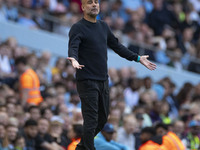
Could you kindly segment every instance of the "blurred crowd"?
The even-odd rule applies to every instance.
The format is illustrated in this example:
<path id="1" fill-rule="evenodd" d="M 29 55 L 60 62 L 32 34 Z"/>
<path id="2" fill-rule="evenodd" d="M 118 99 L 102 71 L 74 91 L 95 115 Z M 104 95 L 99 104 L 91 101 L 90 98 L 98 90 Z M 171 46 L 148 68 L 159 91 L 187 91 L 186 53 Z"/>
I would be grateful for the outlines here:
<path id="1" fill-rule="evenodd" d="M 196 60 L 200 58 L 200 0 L 108 0 L 100 0 L 100 7 L 101 11 L 98 18 L 106 21 L 119 39 L 124 44 L 134 51 L 142 55 L 144 54 L 148 54 L 151 60 L 173 67 L 179 70 L 185 69 L 193 72 L 200 73 L 200 62 Z M 82 17 L 81 0 L 0 0 L 0 20 L 4 21 L 11 20 L 16 22 L 24 26 L 35 29 L 38 28 L 54 32 L 68 36 L 69 28 Z"/>
<path id="2" fill-rule="evenodd" d="M 80 139 L 82 132 L 82 126 L 83 120 L 81 112 L 81 104 L 79 96 L 76 90 L 75 70 L 67 59 L 62 57 L 56 57 L 56 61 L 51 66 L 54 55 L 45 50 L 40 53 L 32 51 L 26 47 L 20 46 L 15 38 L 11 37 L 4 41 L 0 41 L 0 149 L 5 150 L 41 150 L 45 149 L 52 150 L 74 150 L 74 147 Z M 132 67 L 124 67 L 120 69 L 109 68 L 110 106 L 110 114 L 108 119 L 108 123 L 102 131 L 95 139 L 95 145 L 98 150 L 107 150 L 114 146 L 122 150 L 136 150 L 144 143 L 157 135 L 164 136 L 169 132 L 176 133 L 188 149 L 200 149 L 200 82 L 195 85 L 186 82 L 177 92 L 176 86 L 170 78 L 166 77 L 156 82 L 152 81 L 151 77 L 137 78 L 137 71 Z M 164 131 L 157 128 L 161 126 Z M 164 124 L 159 126 L 160 123 Z"/>

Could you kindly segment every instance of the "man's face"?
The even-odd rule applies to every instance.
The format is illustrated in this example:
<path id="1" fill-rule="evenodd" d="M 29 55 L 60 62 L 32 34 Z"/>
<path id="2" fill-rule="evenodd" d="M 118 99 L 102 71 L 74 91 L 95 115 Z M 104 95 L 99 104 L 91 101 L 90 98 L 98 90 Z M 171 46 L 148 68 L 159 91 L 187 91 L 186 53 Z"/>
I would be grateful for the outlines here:
<path id="1" fill-rule="evenodd" d="M 37 121 L 40 117 L 40 110 L 37 108 L 33 108 L 33 110 L 32 108 L 30 112 L 31 118 L 32 119 Z"/>
<path id="2" fill-rule="evenodd" d="M 140 139 L 142 143 L 144 143 L 150 139 L 151 137 L 152 136 L 148 133 L 143 133 L 140 135 Z"/>
<path id="3" fill-rule="evenodd" d="M 160 136 L 163 136 L 167 134 L 167 131 L 164 129 L 160 127 L 156 130 L 156 134 Z"/>
<path id="4" fill-rule="evenodd" d="M 99 4 L 98 0 L 82 0 L 82 9 L 85 15 L 92 17 L 96 17 L 99 13 Z"/>
<path id="5" fill-rule="evenodd" d="M 17 127 L 8 127 L 7 130 L 7 135 L 10 141 L 14 141 L 15 140 L 17 135 L 18 129 Z"/>
<path id="6" fill-rule="evenodd" d="M 48 132 L 49 126 L 49 122 L 45 119 L 40 119 L 38 123 L 38 127 L 39 133 L 46 134 Z"/>
<path id="7" fill-rule="evenodd" d="M 114 132 L 109 133 L 104 131 L 102 131 L 103 136 L 105 137 L 106 141 L 110 142 L 112 140 L 113 136 L 113 134 Z"/>
<path id="8" fill-rule="evenodd" d="M 33 125 L 26 127 L 26 133 L 29 137 L 34 138 L 35 138 L 38 132 L 38 130 L 37 126 Z"/>
<path id="9" fill-rule="evenodd" d="M 16 68 L 19 73 L 23 73 L 24 69 L 25 64 L 24 66 L 21 62 L 20 64 L 18 64 L 17 63 Z"/>
<path id="10" fill-rule="evenodd" d="M 23 138 L 21 138 L 16 141 L 16 146 L 23 149 L 25 146 L 25 139 Z"/>
<path id="11" fill-rule="evenodd" d="M 135 128 L 136 128 L 136 122 L 133 120 L 128 120 L 124 125 L 125 130 L 128 134 L 132 134 L 133 133 Z"/>
<path id="12" fill-rule="evenodd" d="M 197 136 L 200 132 L 200 127 L 198 126 L 193 126 L 195 127 L 191 127 L 190 130 L 192 134 Z"/>

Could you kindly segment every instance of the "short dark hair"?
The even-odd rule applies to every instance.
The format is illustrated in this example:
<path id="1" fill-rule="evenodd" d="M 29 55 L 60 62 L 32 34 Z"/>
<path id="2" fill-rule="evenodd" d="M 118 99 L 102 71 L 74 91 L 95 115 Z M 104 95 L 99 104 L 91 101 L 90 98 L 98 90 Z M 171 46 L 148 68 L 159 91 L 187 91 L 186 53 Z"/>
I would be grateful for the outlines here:
<path id="1" fill-rule="evenodd" d="M 76 137 L 74 138 L 81 138 L 83 133 L 83 126 L 80 124 L 73 124 L 73 126 L 72 126 L 75 133 L 76 133 Z"/>
<path id="2" fill-rule="evenodd" d="M 155 127 L 156 131 L 158 128 L 162 128 L 168 131 L 168 126 L 166 124 L 162 123 L 158 123 Z"/>
<path id="3" fill-rule="evenodd" d="M 38 125 L 36 121 L 31 119 L 30 119 L 26 121 L 24 127 L 35 126 L 37 126 Z"/>
<path id="4" fill-rule="evenodd" d="M 155 128 L 151 127 L 146 127 L 142 129 L 141 134 L 144 133 L 148 133 L 152 135 L 153 136 L 157 135 L 156 134 Z"/>
<path id="5" fill-rule="evenodd" d="M 33 109 L 39 109 L 39 107 L 34 105 L 33 105 L 28 108 L 28 112 L 29 112 Z"/>
<path id="6" fill-rule="evenodd" d="M 15 63 L 15 65 L 22 64 L 26 65 L 27 63 L 27 59 L 23 56 L 19 56 L 21 57 L 16 58 Z"/>

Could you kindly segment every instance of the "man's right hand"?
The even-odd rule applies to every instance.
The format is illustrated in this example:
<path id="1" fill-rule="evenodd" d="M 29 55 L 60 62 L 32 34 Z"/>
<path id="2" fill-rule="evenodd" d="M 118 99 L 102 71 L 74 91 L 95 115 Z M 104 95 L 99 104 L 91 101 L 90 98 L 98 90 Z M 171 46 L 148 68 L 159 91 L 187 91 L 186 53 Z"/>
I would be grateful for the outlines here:
<path id="1" fill-rule="evenodd" d="M 71 61 L 72 65 L 75 69 L 81 69 L 86 66 L 83 65 L 80 65 L 77 60 L 71 57 L 66 58 Z"/>

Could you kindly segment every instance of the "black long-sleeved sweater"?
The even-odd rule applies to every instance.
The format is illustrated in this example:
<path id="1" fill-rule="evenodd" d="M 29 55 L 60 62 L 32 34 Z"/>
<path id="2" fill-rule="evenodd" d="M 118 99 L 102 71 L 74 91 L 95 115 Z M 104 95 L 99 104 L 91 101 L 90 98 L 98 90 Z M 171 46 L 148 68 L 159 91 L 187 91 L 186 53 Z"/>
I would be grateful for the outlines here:
<path id="1" fill-rule="evenodd" d="M 106 23 L 102 21 L 98 21 L 94 23 L 88 21 L 83 18 L 80 21 L 73 25 L 69 33 L 69 43 L 68 56 L 74 58 L 78 61 L 80 65 L 86 66 L 81 69 L 77 69 L 77 71 L 76 76 L 77 80 L 83 80 L 87 79 L 98 80 L 105 80 L 108 78 L 107 69 L 107 46 L 108 46 L 121 56 L 131 61 L 132 60 L 137 61 L 138 55 L 134 53 L 128 49 L 118 42 L 118 39 L 115 37 Z"/>

